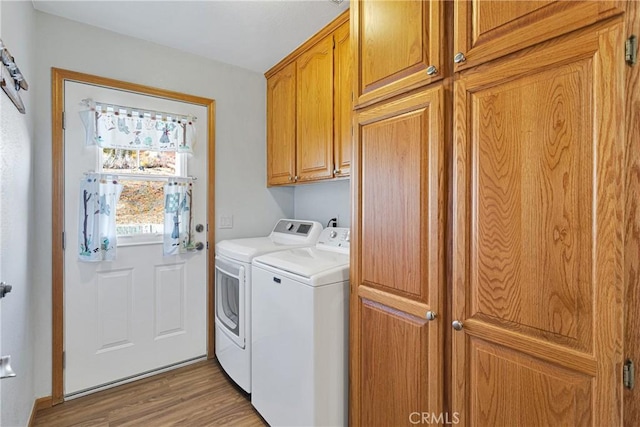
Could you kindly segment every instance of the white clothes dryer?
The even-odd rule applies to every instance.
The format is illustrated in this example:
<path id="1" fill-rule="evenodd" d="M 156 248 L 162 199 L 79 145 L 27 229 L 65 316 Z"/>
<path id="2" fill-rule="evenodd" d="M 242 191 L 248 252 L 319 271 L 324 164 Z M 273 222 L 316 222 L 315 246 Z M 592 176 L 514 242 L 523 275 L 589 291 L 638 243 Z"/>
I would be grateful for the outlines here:
<path id="1" fill-rule="evenodd" d="M 225 240 L 216 244 L 215 272 L 215 351 L 217 359 L 226 373 L 247 393 L 251 393 L 251 295 L 252 291 L 251 264 L 253 258 L 260 255 L 292 248 L 315 245 L 323 226 L 319 222 L 285 219 L 281 219 L 275 226 L 270 235 L 265 237 Z"/>
<path id="2" fill-rule="evenodd" d="M 348 306 L 349 284 L 349 228 L 326 228 L 321 234 L 316 247 L 295 249 L 273 253 L 254 258 L 252 265 L 253 284 L 252 299 L 252 404 L 271 426 L 347 426 L 348 370 Z"/>

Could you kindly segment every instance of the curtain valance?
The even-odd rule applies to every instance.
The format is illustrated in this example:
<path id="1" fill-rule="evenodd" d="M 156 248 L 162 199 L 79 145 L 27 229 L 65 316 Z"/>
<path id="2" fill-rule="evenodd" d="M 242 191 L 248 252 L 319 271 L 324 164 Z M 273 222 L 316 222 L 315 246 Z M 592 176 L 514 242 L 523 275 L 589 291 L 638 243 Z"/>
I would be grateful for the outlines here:
<path id="1" fill-rule="evenodd" d="M 97 145 L 104 148 L 111 148 L 131 150 L 172 151 L 184 153 L 192 153 L 193 147 L 196 142 L 196 131 L 193 117 L 168 113 L 153 112 L 140 109 L 96 103 L 91 100 L 83 100 L 84 105 L 88 105 L 89 109 L 79 113 L 86 130 L 86 145 Z"/>

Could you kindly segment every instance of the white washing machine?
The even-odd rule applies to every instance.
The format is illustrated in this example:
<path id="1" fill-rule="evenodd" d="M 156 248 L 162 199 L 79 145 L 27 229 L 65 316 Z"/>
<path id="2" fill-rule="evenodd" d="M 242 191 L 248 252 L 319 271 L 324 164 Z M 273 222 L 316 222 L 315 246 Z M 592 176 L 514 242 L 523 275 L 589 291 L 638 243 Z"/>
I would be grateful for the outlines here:
<path id="1" fill-rule="evenodd" d="M 215 351 L 217 359 L 227 374 L 247 393 L 251 393 L 251 297 L 252 292 L 251 269 L 251 261 L 255 256 L 297 247 L 313 246 L 323 228 L 319 222 L 282 219 L 275 226 L 270 235 L 265 237 L 225 240 L 216 244 L 215 272 Z"/>
<path id="2" fill-rule="evenodd" d="M 252 404 L 271 426 L 342 426 L 348 424 L 348 306 L 349 284 L 349 228 L 326 228 L 321 234 L 315 247 L 295 249 L 269 254 L 254 258 L 252 265 L 253 282 L 252 305 Z"/>

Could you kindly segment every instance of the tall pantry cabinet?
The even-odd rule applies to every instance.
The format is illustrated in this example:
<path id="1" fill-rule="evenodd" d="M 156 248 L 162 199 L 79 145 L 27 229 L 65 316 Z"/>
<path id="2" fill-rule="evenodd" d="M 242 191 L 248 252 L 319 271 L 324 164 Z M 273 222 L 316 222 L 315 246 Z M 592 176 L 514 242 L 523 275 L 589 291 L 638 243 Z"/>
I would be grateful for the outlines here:
<path id="1" fill-rule="evenodd" d="M 354 63 L 354 129 L 352 169 L 353 206 L 350 323 L 350 421 L 352 425 L 406 425 L 457 422 L 461 425 L 618 425 L 622 423 L 623 314 L 624 140 L 625 4 L 616 2 L 502 1 L 363 1 L 351 2 L 351 26 Z"/>

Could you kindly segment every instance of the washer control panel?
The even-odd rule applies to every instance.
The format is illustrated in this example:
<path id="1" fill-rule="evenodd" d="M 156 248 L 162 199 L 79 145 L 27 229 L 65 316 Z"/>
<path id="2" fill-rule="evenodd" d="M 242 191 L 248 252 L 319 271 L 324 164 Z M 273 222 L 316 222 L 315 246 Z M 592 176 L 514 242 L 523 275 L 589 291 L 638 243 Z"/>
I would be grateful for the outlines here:
<path id="1" fill-rule="evenodd" d="M 350 246 L 350 228 L 334 227 L 324 228 L 319 237 L 316 247 L 327 250 L 334 249 L 340 249 L 342 248 L 348 250 Z"/>

